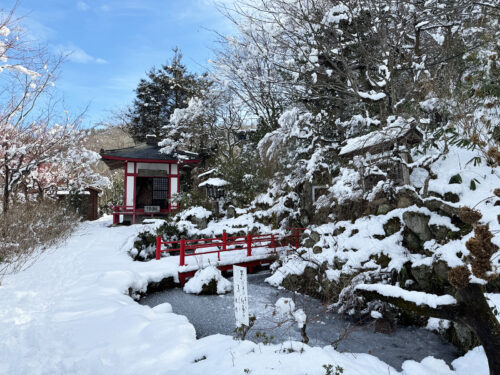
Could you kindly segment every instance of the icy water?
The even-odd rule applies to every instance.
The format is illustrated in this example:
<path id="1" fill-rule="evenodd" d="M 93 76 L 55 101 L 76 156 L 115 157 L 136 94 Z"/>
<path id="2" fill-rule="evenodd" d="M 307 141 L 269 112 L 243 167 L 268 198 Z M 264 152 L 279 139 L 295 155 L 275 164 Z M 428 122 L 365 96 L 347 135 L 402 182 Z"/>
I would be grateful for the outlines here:
<path id="1" fill-rule="evenodd" d="M 308 316 L 307 333 L 310 339 L 309 346 L 328 346 L 347 331 L 350 333 L 338 343 L 337 350 L 355 353 L 371 353 L 397 369 L 401 369 L 401 364 L 408 359 L 419 361 L 428 356 L 440 358 L 449 363 L 460 355 L 456 349 L 437 335 L 423 328 L 411 327 L 399 327 L 390 335 L 374 332 L 373 324 L 359 325 L 351 324 L 340 316 L 327 311 L 320 301 L 306 296 L 296 295 L 296 306 L 303 309 Z M 199 296 L 184 293 L 179 287 L 165 291 L 151 294 L 142 299 L 139 303 L 153 307 L 164 302 L 170 303 L 175 313 L 185 315 L 194 326 L 199 338 L 218 333 L 232 335 L 235 326 L 232 293 L 220 296 Z M 257 317 L 254 327 L 248 333 L 246 339 L 261 343 L 264 339 L 255 335 L 263 333 L 269 338 L 273 335 L 272 343 L 278 343 L 289 340 L 301 341 L 301 336 L 297 324 L 291 322 L 279 325 L 279 319 L 273 317 L 274 304 L 280 297 L 292 297 L 293 293 L 283 290 L 278 290 L 263 281 L 270 274 L 267 270 L 259 273 L 248 275 L 249 311 Z"/>

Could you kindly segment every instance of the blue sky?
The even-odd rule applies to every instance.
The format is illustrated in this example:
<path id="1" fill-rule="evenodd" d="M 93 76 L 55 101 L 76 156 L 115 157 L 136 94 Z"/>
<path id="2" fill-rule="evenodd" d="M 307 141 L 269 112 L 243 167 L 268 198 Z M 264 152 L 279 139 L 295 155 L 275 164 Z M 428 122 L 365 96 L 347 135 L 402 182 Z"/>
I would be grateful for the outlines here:
<path id="1" fill-rule="evenodd" d="M 231 31 L 229 22 L 217 11 L 212 0 L 44 0 L 22 0 L 18 6 L 16 14 L 24 17 L 23 23 L 27 33 L 34 39 L 41 40 L 53 53 L 73 51 L 62 67 L 61 75 L 56 84 L 61 91 L 68 109 L 76 114 L 89 105 L 85 125 L 89 126 L 110 118 L 110 111 L 116 111 L 124 108 L 132 102 L 136 85 L 151 67 L 165 63 L 172 55 L 172 49 L 178 45 L 184 56 L 184 62 L 190 71 L 201 73 L 208 65 L 207 60 L 213 56 L 211 50 L 215 45 L 216 36 L 211 30 L 227 33 Z"/>

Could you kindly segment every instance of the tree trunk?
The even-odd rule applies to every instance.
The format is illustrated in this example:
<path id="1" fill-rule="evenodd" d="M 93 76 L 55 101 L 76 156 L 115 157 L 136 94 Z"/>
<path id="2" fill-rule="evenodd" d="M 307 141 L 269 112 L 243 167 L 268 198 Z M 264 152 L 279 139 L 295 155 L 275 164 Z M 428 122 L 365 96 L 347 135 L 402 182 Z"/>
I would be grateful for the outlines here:
<path id="1" fill-rule="evenodd" d="M 462 323 L 468 326 L 478 337 L 484 349 L 488 360 L 490 371 L 490 375 L 500 375 L 500 324 L 489 306 L 485 297 L 481 286 L 476 284 L 471 284 L 465 288 L 458 290 L 456 295 L 457 301 L 465 306 L 464 316 L 458 319 Z"/>
<path id="2" fill-rule="evenodd" d="M 387 302 L 407 311 L 412 311 L 420 315 L 442 319 L 445 319 L 464 324 L 470 328 L 478 337 L 484 349 L 488 362 L 490 371 L 490 375 L 500 375 L 500 324 L 488 304 L 483 290 L 483 286 L 476 284 L 470 284 L 462 289 L 457 289 L 455 296 L 458 304 L 448 305 L 443 305 L 433 308 L 424 304 L 417 305 L 416 303 L 397 297 L 382 295 L 375 291 L 371 291 L 360 289 L 355 291 L 369 300 L 379 300 Z"/>
<path id="3" fill-rule="evenodd" d="M 9 208 L 9 197 L 10 193 L 9 188 L 9 169 L 6 165 L 5 169 L 4 188 L 3 201 L 3 205 L 2 210 L 3 208 L 3 214 L 6 214 Z"/>

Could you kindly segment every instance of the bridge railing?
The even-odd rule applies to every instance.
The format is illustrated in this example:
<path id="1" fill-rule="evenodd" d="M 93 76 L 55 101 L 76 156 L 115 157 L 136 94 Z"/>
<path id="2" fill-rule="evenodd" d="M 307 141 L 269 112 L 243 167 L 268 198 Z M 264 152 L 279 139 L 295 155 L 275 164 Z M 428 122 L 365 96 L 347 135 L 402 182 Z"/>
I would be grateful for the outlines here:
<path id="1" fill-rule="evenodd" d="M 221 253 L 226 253 L 232 251 L 238 251 L 246 250 L 246 256 L 251 258 L 253 249 L 264 248 L 270 248 L 275 253 L 278 248 L 289 247 L 299 248 L 300 244 L 300 239 L 305 228 L 289 228 L 291 234 L 285 236 L 273 233 L 267 234 L 251 234 L 249 233 L 244 236 L 228 236 L 225 231 L 221 237 L 212 238 L 194 239 L 183 239 L 175 241 L 163 241 L 160 235 L 156 237 L 156 260 L 160 260 L 162 252 L 179 252 L 179 265 L 182 266 L 186 265 L 186 257 L 203 255 L 208 254 L 216 254 L 219 262 L 221 259 Z M 169 248 L 162 248 L 164 244 Z"/>

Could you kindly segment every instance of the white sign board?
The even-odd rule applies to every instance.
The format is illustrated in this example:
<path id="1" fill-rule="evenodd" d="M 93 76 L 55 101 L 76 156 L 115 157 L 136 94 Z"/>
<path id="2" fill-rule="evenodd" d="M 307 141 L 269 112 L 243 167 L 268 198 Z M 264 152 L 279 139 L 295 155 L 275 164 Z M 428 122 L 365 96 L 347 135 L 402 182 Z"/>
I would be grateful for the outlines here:
<path id="1" fill-rule="evenodd" d="M 236 323 L 236 327 L 243 325 L 249 326 L 248 298 L 247 277 L 247 268 L 238 266 L 233 266 L 234 295 L 234 307 Z"/>

